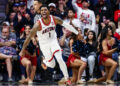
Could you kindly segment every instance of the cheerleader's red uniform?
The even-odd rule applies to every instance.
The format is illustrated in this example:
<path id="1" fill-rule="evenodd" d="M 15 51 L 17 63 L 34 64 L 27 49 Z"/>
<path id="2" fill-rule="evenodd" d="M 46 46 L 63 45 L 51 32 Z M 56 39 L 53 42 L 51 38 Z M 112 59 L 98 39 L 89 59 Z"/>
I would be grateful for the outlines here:
<path id="1" fill-rule="evenodd" d="M 120 34 L 116 32 L 115 31 L 114 37 L 116 37 L 119 41 L 120 39 Z"/>
<path id="2" fill-rule="evenodd" d="M 24 57 L 20 57 L 20 63 L 23 64 L 21 62 L 23 58 L 26 58 L 32 62 L 30 63 L 34 66 L 37 66 L 37 57 L 36 56 L 32 56 L 25 54 L 25 56 Z"/>
<path id="3" fill-rule="evenodd" d="M 108 56 L 102 53 L 101 52 L 99 60 L 99 64 L 102 65 L 102 62 L 104 62 L 109 58 L 113 59 L 112 58 L 112 56 Z M 108 50 L 111 50 L 112 48 L 113 47 L 107 44 Z"/>
<path id="4" fill-rule="evenodd" d="M 70 63 L 75 61 L 75 59 L 80 59 L 80 57 L 78 57 L 72 54 L 70 54 L 68 58 L 67 63 L 66 62 L 68 69 L 70 67 Z"/>

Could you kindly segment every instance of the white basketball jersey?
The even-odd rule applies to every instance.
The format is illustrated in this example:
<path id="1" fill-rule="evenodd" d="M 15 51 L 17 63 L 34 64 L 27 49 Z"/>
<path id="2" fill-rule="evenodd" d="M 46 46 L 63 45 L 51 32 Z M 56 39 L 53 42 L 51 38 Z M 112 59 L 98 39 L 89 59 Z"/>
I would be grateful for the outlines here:
<path id="1" fill-rule="evenodd" d="M 50 22 L 47 26 L 42 19 L 41 17 L 38 21 L 40 22 L 41 26 L 42 29 L 39 31 L 37 31 L 37 33 L 38 39 L 40 44 L 44 44 L 49 43 L 54 40 L 57 40 L 56 30 L 55 32 L 56 25 L 54 19 L 52 15 L 48 16 L 50 17 Z"/>

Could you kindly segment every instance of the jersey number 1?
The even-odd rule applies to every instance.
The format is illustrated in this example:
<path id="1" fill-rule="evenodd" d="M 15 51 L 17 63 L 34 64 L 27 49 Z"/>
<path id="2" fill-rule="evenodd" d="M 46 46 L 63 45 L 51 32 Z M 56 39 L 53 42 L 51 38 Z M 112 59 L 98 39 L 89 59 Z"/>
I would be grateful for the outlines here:
<path id="1" fill-rule="evenodd" d="M 49 39 L 51 37 L 51 33 L 49 31 Z"/>

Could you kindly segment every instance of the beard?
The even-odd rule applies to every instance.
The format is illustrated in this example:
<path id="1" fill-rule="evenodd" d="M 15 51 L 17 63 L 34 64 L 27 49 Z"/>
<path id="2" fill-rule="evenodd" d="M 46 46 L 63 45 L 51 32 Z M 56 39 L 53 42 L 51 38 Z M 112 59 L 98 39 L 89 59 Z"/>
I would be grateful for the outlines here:
<path id="1" fill-rule="evenodd" d="M 51 11 L 50 14 L 55 15 L 55 11 Z"/>

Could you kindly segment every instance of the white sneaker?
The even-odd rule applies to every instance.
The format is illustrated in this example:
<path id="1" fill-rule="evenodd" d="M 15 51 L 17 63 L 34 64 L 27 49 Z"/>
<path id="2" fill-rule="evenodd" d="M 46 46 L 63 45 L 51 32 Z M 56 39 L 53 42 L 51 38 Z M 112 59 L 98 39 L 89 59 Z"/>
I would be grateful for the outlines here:
<path id="1" fill-rule="evenodd" d="M 29 80 L 28 83 L 30 85 L 34 82 L 31 80 Z"/>
<path id="2" fill-rule="evenodd" d="M 81 80 L 80 80 L 76 82 L 78 83 L 76 84 L 81 84 L 86 83 Z"/>
<path id="3" fill-rule="evenodd" d="M 83 82 L 87 81 L 83 78 L 81 78 L 81 81 Z"/>
<path id="4" fill-rule="evenodd" d="M 21 77 L 22 80 L 25 80 L 25 76 L 23 74 Z"/>
<path id="5" fill-rule="evenodd" d="M 92 79 L 86 82 L 91 83 L 97 83 L 97 79 L 93 79 L 92 81 Z"/>
<path id="6" fill-rule="evenodd" d="M 94 79 L 92 78 L 89 79 L 90 81 Z"/>
<path id="7" fill-rule="evenodd" d="M 90 78 L 87 82 L 93 82 L 95 79 L 94 78 Z"/>
<path id="8" fill-rule="evenodd" d="M 114 81 L 110 80 L 106 80 L 106 83 L 109 84 L 114 84 Z"/>

